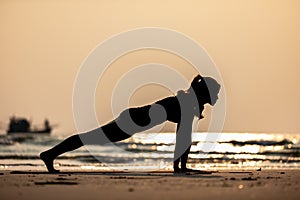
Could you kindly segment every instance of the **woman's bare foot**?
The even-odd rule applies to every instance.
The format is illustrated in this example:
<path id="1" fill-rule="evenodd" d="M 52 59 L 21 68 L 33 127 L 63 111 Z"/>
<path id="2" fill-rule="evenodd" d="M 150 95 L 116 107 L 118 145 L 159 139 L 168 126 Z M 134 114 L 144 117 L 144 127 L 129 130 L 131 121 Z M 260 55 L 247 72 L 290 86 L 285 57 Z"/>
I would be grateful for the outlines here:
<path id="1" fill-rule="evenodd" d="M 43 152 L 40 154 L 41 161 L 42 159 L 45 164 L 49 173 L 58 173 L 59 171 L 60 170 L 56 170 L 53 165 L 53 159 L 50 158 L 50 156 L 47 156 L 47 151 Z"/>

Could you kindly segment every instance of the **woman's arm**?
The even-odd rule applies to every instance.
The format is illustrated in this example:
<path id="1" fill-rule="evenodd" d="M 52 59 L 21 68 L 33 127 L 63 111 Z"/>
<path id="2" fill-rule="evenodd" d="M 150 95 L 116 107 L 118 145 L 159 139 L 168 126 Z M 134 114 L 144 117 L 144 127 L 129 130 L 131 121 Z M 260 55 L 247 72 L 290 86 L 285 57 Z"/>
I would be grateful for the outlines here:
<path id="1" fill-rule="evenodd" d="M 190 119 L 186 119 L 181 122 L 177 124 L 176 139 L 175 149 L 174 156 L 174 162 L 173 169 L 174 167 L 174 172 L 176 172 L 180 170 L 178 164 L 179 166 L 179 161 L 181 161 L 181 170 L 185 170 L 186 168 L 186 164 L 192 141 L 191 142 L 192 126 L 193 118 L 188 118 Z"/>

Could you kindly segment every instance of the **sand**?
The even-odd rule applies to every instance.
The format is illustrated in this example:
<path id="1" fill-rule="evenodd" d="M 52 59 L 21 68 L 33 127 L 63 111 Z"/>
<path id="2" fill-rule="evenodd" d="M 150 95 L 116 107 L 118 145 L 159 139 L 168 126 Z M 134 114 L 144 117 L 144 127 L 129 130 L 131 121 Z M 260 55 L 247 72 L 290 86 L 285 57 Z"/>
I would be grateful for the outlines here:
<path id="1" fill-rule="evenodd" d="M 0 172 L 0 196 L 2 200 L 27 199 L 52 200 L 57 199 L 173 199 L 238 199 L 279 199 L 283 200 L 294 199 L 300 199 L 300 170 L 265 170 L 259 171 L 227 170 L 205 175 L 204 174 L 190 175 L 180 175 L 167 172 L 158 172 L 154 173 L 144 172 L 132 172 L 124 173 L 109 171 L 105 172 L 69 171 L 58 174 L 49 174 L 45 172 L 37 171 L 11 171 L 5 170 Z"/>

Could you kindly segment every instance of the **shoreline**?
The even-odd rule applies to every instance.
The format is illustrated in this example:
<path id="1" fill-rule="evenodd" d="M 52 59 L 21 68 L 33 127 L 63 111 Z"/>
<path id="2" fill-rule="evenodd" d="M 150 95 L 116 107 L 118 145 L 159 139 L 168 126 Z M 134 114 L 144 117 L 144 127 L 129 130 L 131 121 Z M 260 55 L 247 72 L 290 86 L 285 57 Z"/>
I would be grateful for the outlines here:
<path id="1" fill-rule="evenodd" d="M 74 171 L 66 171 L 56 174 L 48 174 L 45 170 L 41 171 L 34 171 L 24 170 L 18 171 L 0 170 L 0 191 L 2 199 L 42 199 L 44 200 L 56 198 L 73 199 L 97 199 L 101 198 L 110 199 L 154 199 L 158 198 L 169 199 L 268 199 L 298 199 L 300 195 L 300 169 L 262 170 L 263 171 L 232 169 L 231 170 L 222 170 L 209 174 L 200 174 L 192 175 L 174 174 L 169 171 L 145 172 L 124 172 L 108 170 L 106 171 L 90 171 L 86 170 Z"/>

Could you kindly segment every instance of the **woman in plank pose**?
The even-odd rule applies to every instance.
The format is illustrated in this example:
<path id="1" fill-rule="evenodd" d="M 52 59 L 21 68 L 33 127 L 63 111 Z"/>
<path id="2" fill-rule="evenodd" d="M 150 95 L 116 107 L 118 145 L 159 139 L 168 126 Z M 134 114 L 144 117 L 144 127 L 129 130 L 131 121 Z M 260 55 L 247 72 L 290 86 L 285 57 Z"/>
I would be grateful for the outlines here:
<path id="1" fill-rule="evenodd" d="M 187 168 L 186 165 L 191 145 L 192 124 L 194 117 L 201 119 L 203 118 L 202 113 L 205 104 L 209 104 L 213 106 L 216 102 L 218 98 L 218 94 L 220 89 L 220 85 L 217 81 L 210 77 L 204 77 L 197 75 L 193 80 L 189 88 L 185 91 L 181 90 L 177 92 L 177 95 L 165 98 L 157 101 L 150 105 L 146 105 L 142 107 L 132 108 L 127 109 L 120 114 L 117 118 L 109 123 L 88 132 L 70 136 L 63 141 L 52 148 L 41 153 L 40 157 L 44 162 L 47 168 L 50 173 L 56 173 L 60 170 L 56 170 L 53 165 L 54 159 L 65 152 L 72 151 L 84 145 L 99 144 L 104 144 L 112 142 L 116 142 L 127 139 L 137 132 L 142 132 L 166 121 L 169 121 L 177 124 L 176 139 L 173 168 L 175 172 L 188 172 L 193 170 Z M 178 166 L 181 161 L 181 168 Z"/>

